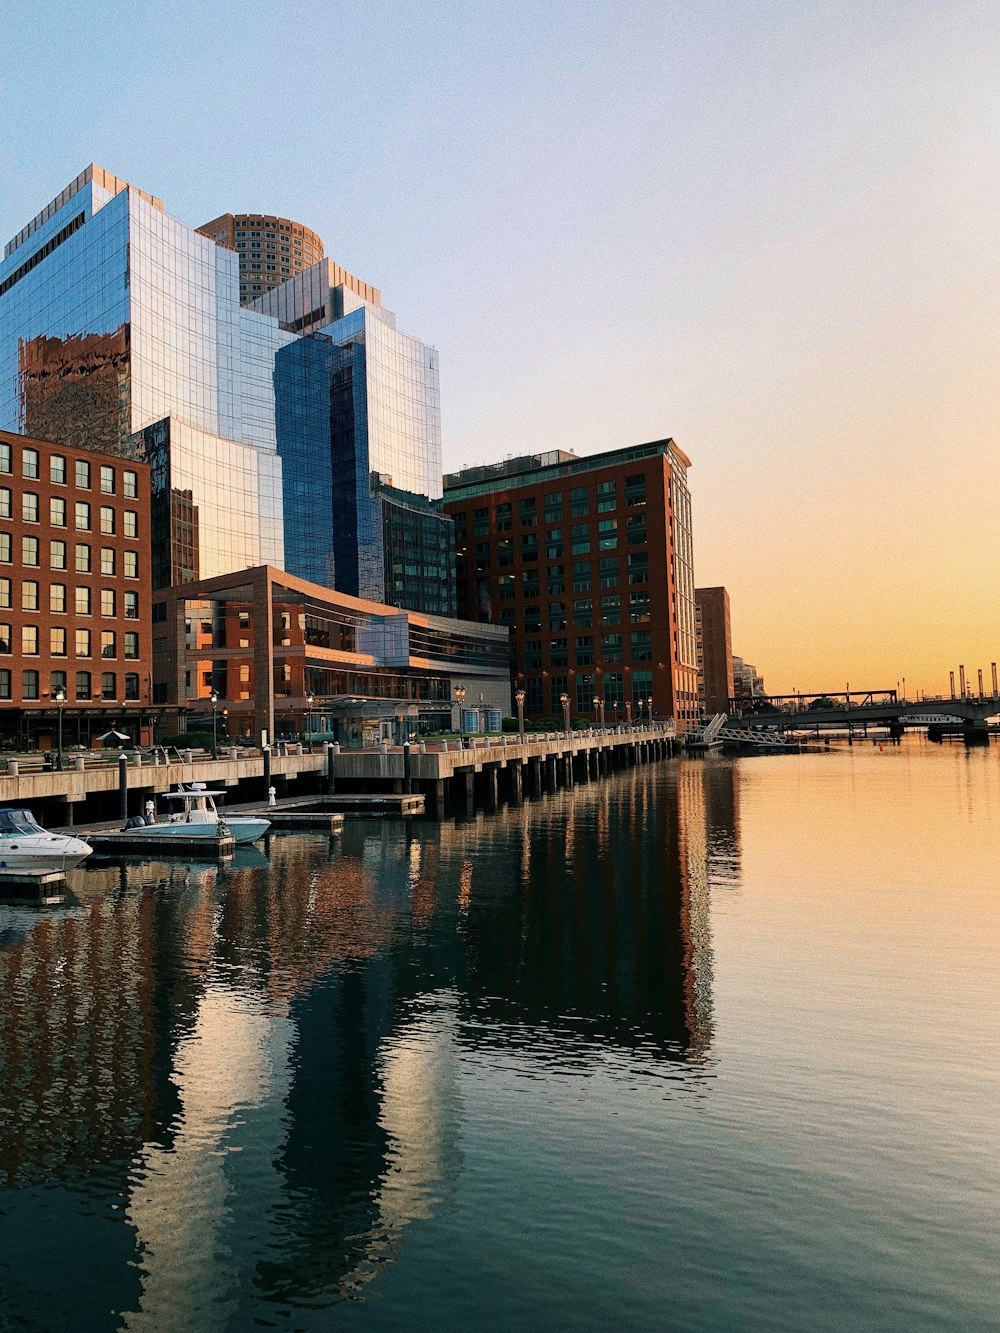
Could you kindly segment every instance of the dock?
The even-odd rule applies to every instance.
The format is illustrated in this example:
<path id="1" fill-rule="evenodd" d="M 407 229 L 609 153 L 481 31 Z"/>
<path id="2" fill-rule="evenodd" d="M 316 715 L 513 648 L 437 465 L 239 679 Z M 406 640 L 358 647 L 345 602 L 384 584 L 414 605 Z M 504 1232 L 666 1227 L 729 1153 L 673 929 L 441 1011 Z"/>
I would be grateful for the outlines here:
<path id="1" fill-rule="evenodd" d="M 18 905 L 57 905 L 66 901 L 66 872 L 62 870 L 35 871 L 0 868 L 0 903 Z"/>
<path id="2" fill-rule="evenodd" d="M 232 856 L 236 849 L 236 838 L 228 833 L 209 838 L 174 835 L 168 837 L 146 833 L 140 828 L 113 832 L 95 832 L 85 834 L 86 839 L 97 853 L 112 855 L 152 854 L 158 857 L 178 855 L 216 859 Z"/>

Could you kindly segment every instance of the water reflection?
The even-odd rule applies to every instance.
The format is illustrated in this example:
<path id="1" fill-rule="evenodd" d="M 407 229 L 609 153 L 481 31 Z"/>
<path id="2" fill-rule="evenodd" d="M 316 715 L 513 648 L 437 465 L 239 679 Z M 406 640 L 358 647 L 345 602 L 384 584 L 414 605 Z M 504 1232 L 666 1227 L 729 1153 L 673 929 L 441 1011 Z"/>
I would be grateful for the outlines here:
<path id="1" fill-rule="evenodd" d="M 17 1215 L 17 1191 L 38 1182 L 65 1187 L 52 1206 L 75 1216 L 100 1167 L 105 1224 L 128 1232 L 131 1262 L 108 1265 L 103 1309 L 123 1311 L 127 1328 L 156 1324 L 168 1308 L 181 1326 L 244 1326 L 262 1305 L 290 1307 L 358 1293 L 397 1250 L 409 1227 L 447 1201 L 461 1172 L 462 1081 L 486 1058 L 510 1059 L 532 1077 L 578 1077 L 621 1065 L 628 1078 L 661 1078 L 675 1088 L 696 1086 L 707 1070 L 713 1030 L 712 953 L 708 911 L 710 875 L 731 882 L 739 860 L 738 786 L 733 766 L 687 764 L 672 768 L 656 790 L 643 770 L 491 815 L 445 825 L 349 822 L 339 843 L 309 834 L 271 839 L 268 852 L 222 867 L 155 864 L 87 868 L 74 879 L 78 908 L 9 925 L 0 955 L 0 1167 L 0 1232 Z M 16 1245 L 0 1266 L 3 1291 L 21 1292 Z"/>

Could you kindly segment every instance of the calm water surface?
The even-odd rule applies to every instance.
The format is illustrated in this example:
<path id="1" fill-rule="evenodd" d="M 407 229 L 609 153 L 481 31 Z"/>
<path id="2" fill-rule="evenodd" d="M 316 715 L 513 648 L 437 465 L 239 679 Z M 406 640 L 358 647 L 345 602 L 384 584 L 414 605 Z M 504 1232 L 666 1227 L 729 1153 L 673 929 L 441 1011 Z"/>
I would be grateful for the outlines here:
<path id="1" fill-rule="evenodd" d="M 460 823 L 347 822 L 342 839 L 283 835 L 225 868 L 154 864 L 90 867 L 73 875 L 77 907 L 43 914 L 0 908 L 0 1329 L 88 1330 L 401 1329 L 980 1330 L 1000 1325 L 1000 747 L 970 751 L 913 741 L 900 749 L 661 764 Z"/>

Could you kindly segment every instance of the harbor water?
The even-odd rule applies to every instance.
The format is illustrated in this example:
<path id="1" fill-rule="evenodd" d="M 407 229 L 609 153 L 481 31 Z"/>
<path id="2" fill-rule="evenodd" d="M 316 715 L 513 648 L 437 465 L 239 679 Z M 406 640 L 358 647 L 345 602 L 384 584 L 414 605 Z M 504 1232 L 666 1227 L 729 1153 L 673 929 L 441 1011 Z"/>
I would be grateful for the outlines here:
<path id="1" fill-rule="evenodd" d="M 0 1330 L 660 1330 L 990 1330 L 1000 1324 L 1000 746 L 971 750 L 912 738 L 899 747 L 859 745 L 826 753 L 659 762 L 489 813 L 442 821 L 347 820 L 341 837 L 284 833 L 226 863 L 90 863 L 71 873 L 72 905 L 56 910 L 0 908 Z"/>

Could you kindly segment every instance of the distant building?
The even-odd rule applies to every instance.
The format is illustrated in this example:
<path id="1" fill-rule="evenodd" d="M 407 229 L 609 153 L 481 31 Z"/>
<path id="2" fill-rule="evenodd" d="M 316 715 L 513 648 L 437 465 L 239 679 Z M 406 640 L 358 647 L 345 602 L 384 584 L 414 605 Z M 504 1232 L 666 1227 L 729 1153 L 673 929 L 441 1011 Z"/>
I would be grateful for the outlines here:
<path id="1" fill-rule="evenodd" d="M 741 657 L 734 656 L 732 660 L 733 674 L 733 697 L 737 699 L 750 699 L 765 696 L 764 681 L 753 664 L 745 662 Z"/>
<path id="2" fill-rule="evenodd" d="M 0 430 L 0 740 L 19 747 L 56 747 L 61 716 L 63 745 L 86 743 L 113 726 L 137 741 L 148 735 L 151 678 L 150 475 L 148 466 Z"/>
<path id="3" fill-rule="evenodd" d="M 239 255 L 240 303 L 245 305 L 323 258 L 324 246 L 320 237 L 308 228 L 291 219 L 269 215 L 226 213 L 197 228 L 198 232 Z"/>
<path id="4" fill-rule="evenodd" d="M 691 462 L 671 439 L 581 457 L 562 451 L 518 457 L 495 465 L 467 468 L 445 478 L 445 511 L 454 518 L 459 615 L 510 629 L 514 685 L 524 688 L 527 717 L 562 717 L 561 695 L 569 695 L 571 713 L 608 722 L 649 715 L 675 719 L 681 731 L 697 720 L 698 706 L 691 507 L 686 474 Z"/>
<path id="5" fill-rule="evenodd" d="M 695 589 L 699 693 L 703 711 L 709 716 L 719 713 L 728 713 L 734 688 L 729 594 L 724 587 Z"/>

